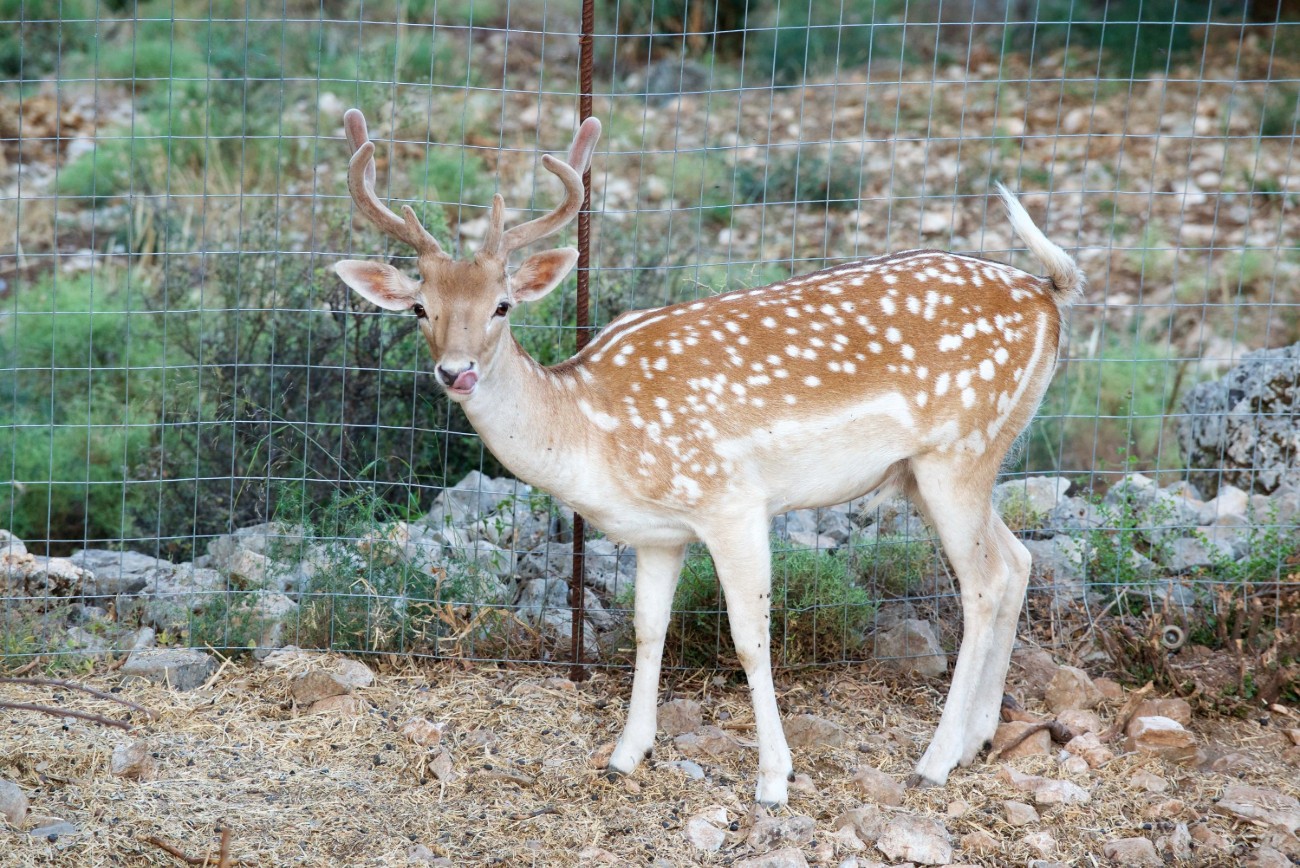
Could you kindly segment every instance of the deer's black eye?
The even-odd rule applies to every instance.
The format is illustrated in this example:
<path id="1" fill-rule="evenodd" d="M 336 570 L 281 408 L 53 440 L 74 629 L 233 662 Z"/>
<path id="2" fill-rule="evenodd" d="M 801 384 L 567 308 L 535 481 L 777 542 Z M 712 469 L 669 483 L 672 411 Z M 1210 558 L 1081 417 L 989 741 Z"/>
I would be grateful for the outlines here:
<path id="1" fill-rule="evenodd" d="M 425 319 L 427 316 L 425 309 L 421 304 L 416 303 L 412 306 L 412 310 L 416 317 L 420 319 Z"/>
<path id="2" fill-rule="evenodd" d="M 510 302 L 503 301 L 497 305 L 494 315 L 500 317 L 507 315 L 511 308 Z"/>

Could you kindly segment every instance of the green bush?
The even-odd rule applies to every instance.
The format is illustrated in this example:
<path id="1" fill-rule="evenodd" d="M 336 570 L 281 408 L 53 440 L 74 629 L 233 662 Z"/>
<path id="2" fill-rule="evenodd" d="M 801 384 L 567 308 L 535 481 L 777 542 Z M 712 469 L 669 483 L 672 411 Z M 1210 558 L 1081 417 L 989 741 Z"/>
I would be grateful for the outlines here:
<path id="1" fill-rule="evenodd" d="M 149 452 L 153 428 L 160 416 L 157 372 L 158 354 L 154 324 L 128 286 L 105 271 L 18 285 L 12 313 L 0 320 L 0 391 L 10 423 L 0 428 L 0 463 L 12 481 L 0 483 L 0 512 L 7 527 L 20 537 L 35 540 L 115 539 L 134 534 L 136 507 L 149 496 L 135 470 Z"/>
<path id="2" fill-rule="evenodd" d="M 747 82 L 775 81 L 789 83 L 817 74 L 830 74 L 865 65 L 870 62 L 898 64 L 908 53 L 904 42 L 907 31 L 911 29 L 914 43 L 918 41 L 917 25 L 910 23 L 904 28 L 908 6 L 903 0 L 872 0 L 858 4 L 847 0 L 802 0 L 753 9 L 744 38 L 744 73 Z M 934 41 L 931 29 L 930 44 Z"/>
<path id="3" fill-rule="evenodd" d="M 737 170 L 736 193 L 739 201 L 770 204 L 795 203 L 802 205 L 818 205 L 839 210 L 850 210 L 858 208 L 861 176 L 859 159 L 837 157 L 827 149 L 808 146 L 797 149 L 781 149 L 773 152 L 763 165 L 744 164 Z"/>
<path id="4" fill-rule="evenodd" d="M 61 0 L 57 3 L 39 2 L 35 0 L 0 0 L 0 77 L 35 79 L 55 69 L 63 53 L 81 49 L 88 45 L 96 29 L 99 3 L 95 0 Z M 110 9 L 119 3 L 107 3 Z"/>
<path id="5" fill-rule="evenodd" d="M 858 577 L 845 559 L 838 555 L 803 549 L 790 550 L 785 543 L 772 539 L 772 611 L 771 634 L 776 659 L 790 666 L 843 660 L 859 649 L 875 614 L 875 606 L 867 592 L 857 585 Z M 665 654 L 675 665 L 711 668 L 719 665 L 719 658 L 733 659 L 723 598 L 712 559 L 702 550 L 692 554 L 685 563 L 674 598 L 673 615 L 665 645 Z M 632 602 L 630 591 L 620 603 L 629 608 Z"/>
<path id="6" fill-rule="evenodd" d="M 1210 20 L 1242 21 L 1240 3 L 1233 0 L 1113 0 L 1103 3 L 1083 4 L 1074 0 L 1045 0 L 1035 6 L 1034 22 L 1014 26 L 1007 32 L 1006 49 L 1023 49 L 1033 45 L 1036 52 L 1052 51 L 1068 44 L 1073 52 L 1102 53 L 1109 75 L 1131 77 L 1166 68 L 1203 47 L 1208 29 L 1201 23 Z M 1074 58 L 1095 69 L 1095 60 L 1085 56 Z"/>
<path id="7" fill-rule="evenodd" d="M 439 641 L 455 623 L 456 615 L 447 613 L 453 604 L 475 603 L 490 598 L 496 580 L 469 564 L 442 564 L 404 553 L 400 541 L 389 541 L 395 522 L 412 520 L 422 515 L 416 493 L 408 491 L 405 503 L 396 505 L 365 488 L 339 488 L 325 504 L 315 505 L 305 487 L 280 491 L 277 512 L 281 520 L 305 528 L 302 542 L 268 554 L 283 564 L 296 564 L 306 555 L 312 565 L 311 576 L 300 590 L 298 614 L 286 624 L 287 635 L 299 646 L 334 650 L 439 653 Z"/>

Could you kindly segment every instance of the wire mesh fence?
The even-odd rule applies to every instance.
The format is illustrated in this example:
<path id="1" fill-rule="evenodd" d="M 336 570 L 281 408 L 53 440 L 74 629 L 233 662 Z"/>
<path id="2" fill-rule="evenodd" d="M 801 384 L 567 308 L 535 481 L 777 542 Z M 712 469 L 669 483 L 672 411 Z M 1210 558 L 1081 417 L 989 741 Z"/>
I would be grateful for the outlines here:
<path id="1" fill-rule="evenodd" d="M 557 201 L 539 155 L 562 150 L 577 127 L 579 6 L 574 0 L 338 3 L 122 2 L 0 3 L 0 452 L 0 525 L 7 529 L 0 622 L 5 657 L 100 655 L 146 641 L 263 653 L 280 645 L 517 660 L 565 659 L 573 515 L 541 492 L 510 480 L 436 384 L 413 318 L 381 312 L 350 295 L 330 267 L 344 257 L 373 258 L 413 270 L 412 255 L 356 216 L 347 192 L 342 110 L 358 105 L 372 121 L 381 198 L 410 205 L 445 248 L 471 254 L 484 239 L 491 195 L 501 192 L 514 220 Z M 718 2 L 600 3 L 594 32 L 594 110 L 606 129 L 594 162 L 591 321 L 599 328 L 621 312 L 760 285 L 857 258 L 922 246 L 970 252 L 1034 270 L 989 193 L 999 179 L 1017 191 L 1049 237 L 1075 254 L 1091 285 L 1071 314 L 1055 381 L 995 497 L 1037 563 L 1021 633 L 1039 644 L 1078 646 L 1102 633 L 1112 656 L 1151 667 L 1149 634 L 1179 645 L 1246 647 L 1295 659 L 1296 613 L 1300 344 L 1294 172 L 1300 33 L 1285 4 L 1181 2 Z M 959 633 L 954 582 L 924 522 L 901 500 L 864 513 L 858 503 L 775 519 L 776 644 L 786 665 L 908 656 L 940 666 Z M 589 658 L 627 662 L 634 555 L 596 535 L 587 556 Z M 667 651 L 675 666 L 706 666 L 732 658 L 713 569 L 703 554 L 687 559 Z M 578 343 L 572 277 L 555 294 L 511 314 L 517 341 L 544 365 L 564 361 Z"/>

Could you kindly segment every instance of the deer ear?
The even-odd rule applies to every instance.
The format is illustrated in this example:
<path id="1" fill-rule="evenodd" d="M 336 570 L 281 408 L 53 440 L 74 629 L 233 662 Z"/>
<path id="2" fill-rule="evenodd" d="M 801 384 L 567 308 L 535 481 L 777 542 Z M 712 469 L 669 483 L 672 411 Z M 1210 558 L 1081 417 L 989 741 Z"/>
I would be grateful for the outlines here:
<path id="1" fill-rule="evenodd" d="M 538 300 L 554 289 L 565 277 L 578 261 L 578 251 L 572 248 L 561 248 L 542 252 L 527 257 L 511 278 L 511 293 L 516 300 L 525 302 Z"/>
<path id="2" fill-rule="evenodd" d="M 334 270 L 347 285 L 369 301 L 383 309 L 397 311 L 407 310 L 420 300 L 419 285 L 388 264 L 362 260 L 345 260 L 334 264 Z"/>

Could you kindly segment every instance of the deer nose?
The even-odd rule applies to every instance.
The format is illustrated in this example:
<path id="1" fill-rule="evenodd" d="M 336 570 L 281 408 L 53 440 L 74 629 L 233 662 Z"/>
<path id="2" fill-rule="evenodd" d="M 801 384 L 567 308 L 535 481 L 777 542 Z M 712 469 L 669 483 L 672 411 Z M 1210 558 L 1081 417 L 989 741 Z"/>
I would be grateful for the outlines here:
<path id="1" fill-rule="evenodd" d="M 478 377 L 475 371 L 475 363 L 471 361 L 462 365 L 456 366 L 445 366 L 441 364 L 436 366 L 436 374 L 444 385 L 454 392 L 467 394 L 473 390 Z"/>

